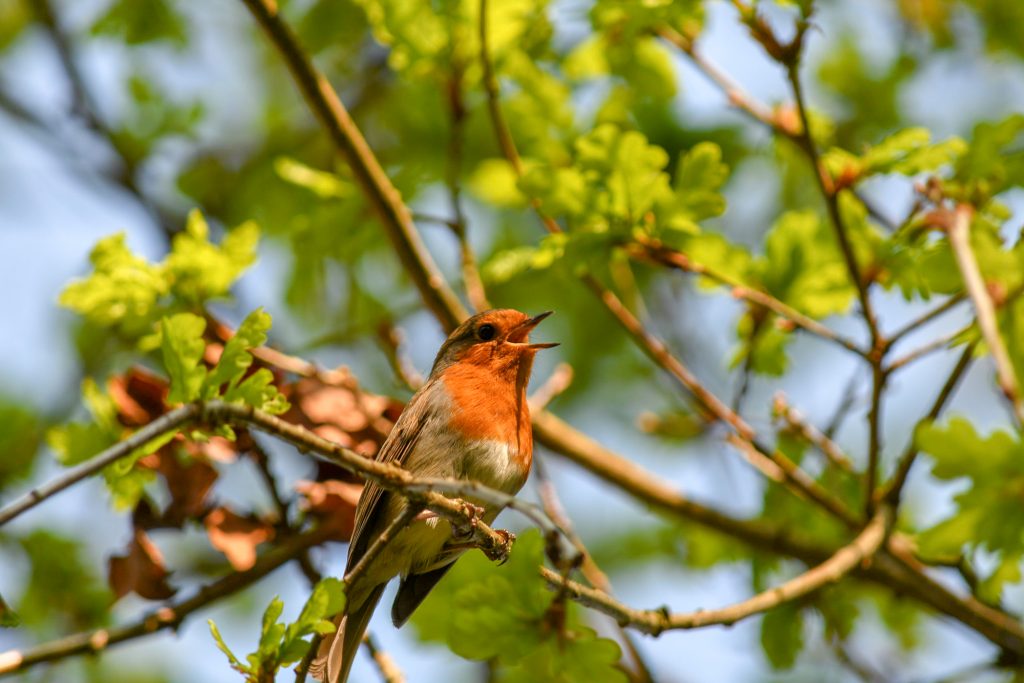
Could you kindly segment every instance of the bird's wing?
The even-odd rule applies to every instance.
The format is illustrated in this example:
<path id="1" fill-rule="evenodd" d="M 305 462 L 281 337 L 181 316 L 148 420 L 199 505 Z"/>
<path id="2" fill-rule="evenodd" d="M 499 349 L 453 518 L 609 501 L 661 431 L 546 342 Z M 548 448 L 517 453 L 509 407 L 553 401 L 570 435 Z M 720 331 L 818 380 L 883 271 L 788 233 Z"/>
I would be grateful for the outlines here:
<path id="1" fill-rule="evenodd" d="M 452 556 L 450 563 L 421 574 L 412 574 L 402 579 L 392 607 L 392 620 L 395 627 L 399 628 L 404 625 L 411 615 L 427 596 L 434 587 L 444 576 L 453 565 L 458 556 Z"/>
<path id="2" fill-rule="evenodd" d="M 415 445 L 423 428 L 429 417 L 430 401 L 422 399 L 432 388 L 429 382 L 411 399 L 382 446 L 375 459 L 379 462 L 403 466 Z M 346 573 L 356 565 L 363 555 L 374 536 L 375 522 L 386 505 L 387 497 L 384 490 L 372 482 L 367 482 L 357 505 L 353 531 L 349 548 Z"/>

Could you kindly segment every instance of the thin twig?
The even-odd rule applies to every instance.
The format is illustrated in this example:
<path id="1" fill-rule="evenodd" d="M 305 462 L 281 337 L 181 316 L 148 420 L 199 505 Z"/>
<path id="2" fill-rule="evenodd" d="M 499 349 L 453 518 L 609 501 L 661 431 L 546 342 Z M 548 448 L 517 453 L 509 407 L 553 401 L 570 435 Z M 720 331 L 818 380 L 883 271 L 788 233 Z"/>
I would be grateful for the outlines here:
<path id="1" fill-rule="evenodd" d="M 696 49 L 693 40 L 670 27 L 657 28 L 656 34 L 685 53 L 699 70 L 723 92 L 730 104 L 741 110 L 757 121 L 787 137 L 794 138 L 799 134 L 793 125 L 785 125 L 783 120 L 767 107 L 747 94 L 738 83 Z"/>
<path id="2" fill-rule="evenodd" d="M 894 344 L 908 334 L 916 330 L 954 308 L 967 299 L 965 293 L 957 293 L 948 297 L 942 304 L 938 305 L 902 326 L 888 336 L 890 345 Z"/>
<path id="3" fill-rule="evenodd" d="M 389 321 L 385 320 L 378 326 L 377 333 L 381 348 L 384 352 L 395 376 L 410 390 L 415 392 L 424 384 L 424 377 L 418 372 L 407 354 L 403 352 L 404 333 Z"/>
<path id="4" fill-rule="evenodd" d="M 768 552 L 776 552 L 810 562 L 824 561 L 830 554 L 827 548 L 792 535 L 762 520 L 740 520 L 693 501 L 664 484 L 662 480 L 602 446 L 545 410 L 533 415 L 535 433 L 539 442 L 579 464 L 598 476 L 666 514 L 695 522 Z M 875 564 L 857 571 L 860 575 L 921 602 L 965 624 L 1001 647 L 1024 655 L 1024 631 L 1019 624 L 975 601 L 957 596 L 919 571 L 907 568 L 884 554 L 877 555 Z M 332 136 L 345 136 L 352 126 L 333 125 L 322 113 L 332 111 L 332 101 L 337 99 L 324 80 L 313 80 L 315 87 L 303 86 L 303 93 Z M 418 284 L 420 294 L 445 328 L 452 329 L 454 320 L 461 320 L 466 314 L 454 297 L 440 297 Z M 413 247 L 420 244 L 417 238 L 396 246 L 404 266 L 418 283 L 425 277 L 437 277 L 440 284 L 444 283 L 430 261 L 418 263 L 417 256 L 423 252 Z M 289 31 L 275 30 L 272 36 L 284 54 L 302 53 Z M 388 194 L 393 201 L 401 203 L 400 197 L 389 191 L 390 183 L 374 187 L 375 177 L 371 175 L 363 188 L 372 205 L 376 194 Z M 400 241 L 416 235 L 411 225 L 409 231 L 389 232 L 389 236 Z M 373 156 L 359 135 L 362 153 Z M 272 11 L 273 22 L 281 23 L 276 13 Z M 341 141 L 344 146 L 354 145 L 351 141 Z M 438 304 L 447 309 L 438 312 Z M 293 76 L 303 77 L 293 69 Z"/>
<path id="5" fill-rule="evenodd" d="M 841 501 L 830 493 L 791 460 L 778 450 L 767 452 L 762 451 L 752 443 L 735 435 L 729 435 L 725 440 L 752 461 L 761 459 L 766 460 L 778 468 L 778 475 L 769 477 L 791 489 L 798 495 L 812 501 L 852 529 L 858 528 L 861 523 L 846 507 Z"/>
<path id="6" fill-rule="evenodd" d="M 275 0 L 242 0 L 282 55 L 303 96 L 328 133 L 335 147 L 348 163 L 360 187 L 376 212 L 396 252 L 427 305 L 448 330 L 454 329 L 467 315 L 466 310 L 446 282 L 423 243 L 411 219 L 411 214 L 328 80 L 314 67 L 292 31 L 280 18 Z"/>
<path id="7" fill-rule="evenodd" d="M 318 633 L 313 636 L 310 642 L 309 648 L 299 663 L 295 668 L 295 683 L 305 683 L 310 668 L 317 655 L 319 648 L 324 636 Z"/>
<path id="8" fill-rule="evenodd" d="M 801 132 L 798 139 L 807 157 L 826 205 L 832 226 L 851 280 L 856 289 L 863 316 L 868 327 L 875 345 L 882 338 L 877 325 L 877 321 L 866 285 L 864 281 L 851 244 L 846 226 L 838 206 L 838 195 L 820 159 L 817 147 L 811 132 L 809 116 L 798 71 L 798 61 L 787 66 L 787 73 L 794 95 L 797 109 L 801 122 Z"/>
<path id="9" fill-rule="evenodd" d="M 490 117 L 504 157 L 508 160 L 517 176 L 523 176 L 522 163 L 512 138 L 511 133 L 500 110 L 500 101 L 499 88 L 489 51 L 489 40 L 487 27 L 488 15 L 488 0 L 480 0 L 479 9 L 478 34 L 480 49 L 479 56 L 483 71 L 483 84 L 485 89 Z"/>
<path id="10" fill-rule="evenodd" d="M 546 568 L 541 568 L 541 574 L 550 585 L 566 590 L 570 597 L 587 606 L 609 615 L 622 624 L 656 637 L 666 630 L 685 630 L 717 625 L 730 625 L 749 617 L 803 597 L 839 580 L 877 552 L 884 541 L 893 517 L 892 509 L 884 505 L 861 533 L 848 545 L 842 547 L 824 562 L 793 579 L 737 604 L 714 610 L 703 610 L 682 614 L 672 614 L 662 610 L 638 610 L 625 606 L 604 593 L 564 579 L 556 572 Z"/>
<path id="11" fill-rule="evenodd" d="M 81 654 L 100 652 L 112 645 L 167 629 L 175 629 L 191 614 L 222 598 L 233 594 L 256 582 L 308 549 L 326 541 L 330 534 L 324 527 L 287 539 L 258 559 L 251 569 L 241 572 L 234 572 L 200 589 L 191 597 L 181 601 L 168 603 L 138 620 L 118 627 L 81 632 L 21 651 L 11 650 L 0 654 L 0 676 L 27 669 L 39 664 Z"/>
<path id="12" fill-rule="evenodd" d="M 755 431 L 744 419 L 733 411 L 714 394 L 704 386 L 690 370 L 670 352 L 662 341 L 647 331 L 643 325 L 622 303 L 614 293 L 603 287 L 591 277 L 584 281 L 600 299 L 608 310 L 647 355 L 676 379 L 716 418 L 729 425 L 744 439 L 749 441 L 755 439 Z"/>
<path id="13" fill-rule="evenodd" d="M 529 398 L 529 406 L 531 413 L 536 413 L 546 409 L 550 402 L 569 388 L 574 376 L 572 366 L 567 363 L 559 363 L 548 378 Z"/>
<path id="14" fill-rule="evenodd" d="M 881 365 L 882 359 L 881 355 L 872 361 L 872 389 L 870 406 L 868 414 L 869 429 L 868 462 L 867 470 L 865 474 L 865 516 L 873 515 L 875 503 L 875 492 L 878 485 L 879 470 L 881 457 L 882 405 L 888 375 Z"/>
<path id="15" fill-rule="evenodd" d="M 460 181 L 462 169 L 464 134 L 464 123 L 467 115 L 462 92 L 464 66 L 455 60 L 454 42 L 450 56 L 452 63 L 452 71 L 448 86 L 448 101 L 451 124 L 449 134 L 445 178 L 452 212 L 455 218 L 451 226 L 459 245 L 462 276 L 466 293 L 473 308 L 478 312 L 490 308 L 486 293 L 477 265 L 475 255 L 468 240 L 468 226 L 462 206 Z"/>
<path id="16" fill-rule="evenodd" d="M 405 678 L 401 670 L 387 652 L 380 648 L 371 634 L 368 631 L 363 638 L 363 642 L 368 652 L 372 658 L 381 676 L 384 683 L 404 683 Z"/>
<path id="17" fill-rule="evenodd" d="M 1011 359 L 999 333 L 994 304 L 986 286 L 971 247 L 969 234 L 971 221 L 974 213 L 973 208 L 965 204 L 959 204 L 955 210 L 948 229 L 949 241 L 964 281 L 965 286 L 974 306 L 979 327 L 995 363 L 999 386 L 1011 406 L 1019 428 L 1024 427 L 1024 403 L 1021 398 L 1015 370 Z"/>
<path id="18" fill-rule="evenodd" d="M 80 481 L 98 472 L 108 465 L 127 456 L 157 438 L 195 419 L 200 413 L 200 407 L 195 404 L 189 404 L 168 412 L 134 433 L 127 438 L 104 450 L 92 458 L 68 470 L 54 479 L 31 490 L 0 509 L 0 525 L 6 524 L 24 512 Z"/>
<path id="19" fill-rule="evenodd" d="M 857 388 L 860 382 L 860 377 L 858 371 L 852 374 L 845 387 L 840 401 L 827 425 L 823 431 L 823 435 L 829 439 L 835 440 L 836 435 L 853 408 L 857 401 Z"/>
<path id="20" fill-rule="evenodd" d="M 534 470 L 537 477 L 537 487 L 543 508 L 547 515 L 561 525 L 570 535 L 570 541 L 574 546 L 582 560 L 579 569 L 590 585 L 605 593 L 612 594 L 611 583 L 606 573 L 600 569 L 576 532 L 560 500 L 553 482 L 549 475 L 543 459 L 535 459 Z M 633 669 L 623 668 L 633 683 L 654 683 L 650 669 L 629 632 L 620 624 L 616 624 L 619 637 L 633 664 Z"/>
<path id="21" fill-rule="evenodd" d="M 636 258 L 640 258 L 705 277 L 730 288 L 732 296 L 745 300 L 769 310 L 809 333 L 833 343 L 837 344 L 863 358 L 867 358 L 867 353 L 854 342 L 765 292 L 751 287 L 708 266 L 697 262 L 685 254 L 667 247 L 654 238 L 640 236 L 635 238 L 640 248 L 632 249 L 627 247 L 627 253 Z"/>
<path id="22" fill-rule="evenodd" d="M 784 420 L 788 427 L 800 435 L 803 439 L 812 444 L 821 451 L 832 464 L 847 473 L 854 473 L 854 466 L 839 446 L 828 436 L 806 421 L 803 415 L 789 404 L 783 392 L 778 391 L 773 398 L 773 412 Z"/>
<path id="23" fill-rule="evenodd" d="M 972 342 L 967 344 L 943 386 L 940 390 L 928 413 L 920 422 L 933 420 L 938 417 L 955 390 L 965 372 L 973 359 L 977 342 Z M 903 487 L 919 452 L 912 432 L 910 442 L 899 459 L 895 473 L 890 481 L 883 491 L 883 497 L 895 505 L 899 498 Z"/>
<path id="24" fill-rule="evenodd" d="M 72 113 L 77 115 L 91 131 L 100 136 L 116 157 L 121 167 L 119 173 L 104 173 L 135 198 L 161 230 L 165 239 L 170 240 L 179 230 L 174 221 L 159 208 L 144 192 L 136 179 L 138 163 L 125 149 L 114 132 L 100 117 L 98 107 L 79 66 L 71 40 L 59 22 L 51 0 L 39 0 L 36 5 L 39 16 L 53 43 L 71 91 Z"/>
<path id="25" fill-rule="evenodd" d="M 277 486 L 277 480 L 270 468 L 269 458 L 266 452 L 255 438 L 250 434 L 247 439 L 251 444 L 250 453 L 266 489 L 273 502 L 278 515 L 277 529 L 278 533 L 287 534 L 292 534 L 296 532 L 289 519 L 289 505 L 281 496 Z M 320 573 L 313 564 L 308 552 L 302 552 L 297 558 L 298 563 L 301 570 L 309 582 L 311 587 L 316 585 L 322 577 Z"/>
<path id="26" fill-rule="evenodd" d="M 885 368 L 885 372 L 888 374 L 905 367 L 910 364 L 926 356 L 937 351 L 946 349 L 953 342 L 967 333 L 974 325 L 973 321 L 967 325 L 961 328 L 940 336 L 936 338 L 916 349 L 890 362 Z"/>

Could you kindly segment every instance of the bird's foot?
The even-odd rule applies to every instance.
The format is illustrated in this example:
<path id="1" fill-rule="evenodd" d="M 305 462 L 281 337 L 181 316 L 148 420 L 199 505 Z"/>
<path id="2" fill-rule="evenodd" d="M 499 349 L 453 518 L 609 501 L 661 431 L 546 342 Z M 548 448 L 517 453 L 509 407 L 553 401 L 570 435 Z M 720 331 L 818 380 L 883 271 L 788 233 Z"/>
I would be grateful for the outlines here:
<path id="1" fill-rule="evenodd" d="M 485 508 L 461 500 L 461 511 L 466 521 L 453 526 L 453 540 L 460 542 L 470 541 L 473 538 L 485 512 Z"/>
<path id="2" fill-rule="evenodd" d="M 496 562 L 500 565 L 508 561 L 512 546 L 516 539 L 515 534 L 506 530 L 500 529 L 496 529 L 495 534 L 499 536 L 501 540 L 486 548 L 482 548 L 489 559 Z"/>

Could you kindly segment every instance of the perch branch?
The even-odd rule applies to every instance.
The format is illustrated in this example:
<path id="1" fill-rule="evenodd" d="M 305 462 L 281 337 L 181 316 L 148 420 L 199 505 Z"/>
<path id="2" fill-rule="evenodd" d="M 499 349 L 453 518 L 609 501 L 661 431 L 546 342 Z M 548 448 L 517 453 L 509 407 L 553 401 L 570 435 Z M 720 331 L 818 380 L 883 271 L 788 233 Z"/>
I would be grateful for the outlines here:
<path id="1" fill-rule="evenodd" d="M 714 625 L 730 625 L 754 615 L 759 614 L 785 603 L 799 599 L 841 579 L 875 554 L 881 547 L 893 518 L 892 508 L 883 507 L 857 537 L 849 544 L 840 548 L 827 560 L 789 581 L 758 594 L 747 600 L 727 607 L 713 610 L 703 610 L 682 614 L 673 614 L 665 610 L 640 610 L 627 607 L 605 593 L 562 578 L 558 573 L 546 568 L 541 568 L 541 575 L 552 586 L 565 591 L 570 598 L 610 616 L 619 623 L 655 637 L 664 631 L 701 628 Z"/>

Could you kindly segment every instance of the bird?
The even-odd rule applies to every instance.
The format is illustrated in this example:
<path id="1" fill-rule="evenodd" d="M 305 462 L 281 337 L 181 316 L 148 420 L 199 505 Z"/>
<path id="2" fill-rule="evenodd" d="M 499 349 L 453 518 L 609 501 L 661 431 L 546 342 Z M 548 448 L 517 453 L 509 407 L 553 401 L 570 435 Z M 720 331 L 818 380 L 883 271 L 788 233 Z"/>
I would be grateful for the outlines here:
<path id="1" fill-rule="evenodd" d="M 425 385 L 414 394 L 376 455 L 376 460 L 401 466 L 417 477 L 470 480 L 509 494 L 516 494 L 527 481 L 532 461 L 532 431 L 526 392 L 535 354 L 541 349 L 555 347 L 558 343 L 530 343 L 529 334 L 551 311 L 531 317 L 514 309 L 491 309 L 472 316 L 457 327 L 440 347 Z M 346 607 L 334 619 L 335 631 L 323 638 L 308 672 L 323 683 L 345 683 L 369 621 L 387 584 L 400 575 L 400 584 L 390 612 L 394 626 L 401 627 L 465 550 L 465 544 L 452 543 L 453 531 L 447 519 L 423 511 L 393 537 L 346 589 Z M 378 536 L 406 511 L 407 500 L 368 481 L 357 504 L 353 531 L 348 550 L 346 576 L 357 565 Z M 480 501 L 480 520 L 490 525 L 502 507 Z"/>

